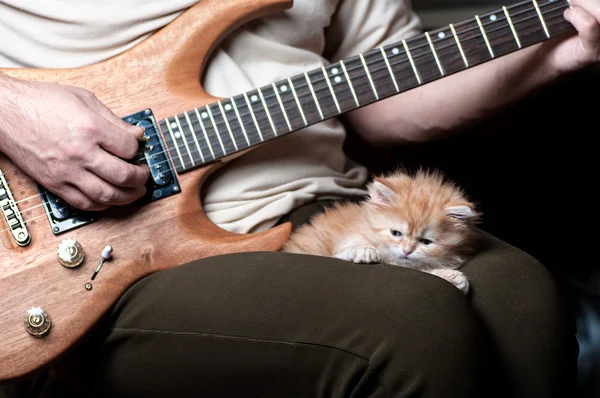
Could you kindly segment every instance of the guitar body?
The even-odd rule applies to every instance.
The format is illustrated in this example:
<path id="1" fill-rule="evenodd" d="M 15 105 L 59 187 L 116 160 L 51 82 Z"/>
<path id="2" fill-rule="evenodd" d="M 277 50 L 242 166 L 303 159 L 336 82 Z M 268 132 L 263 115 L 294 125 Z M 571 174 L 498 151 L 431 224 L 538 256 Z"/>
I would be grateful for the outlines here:
<path id="1" fill-rule="evenodd" d="M 205 216 L 200 198 L 203 181 L 218 167 L 217 163 L 177 176 L 182 193 L 142 206 L 134 205 L 110 209 L 100 214 L 97 221 L 61 235 L 54 235 L 41 202 L 35 182 L 19 171 L 9 159 L 0 155 L 0 165 L 32 238 L 29 245 L 22 247 L 16 244 L 4 216 L 0 222 L 0 362 L 0 380 L 10 380 L 23 377 L 51 364 L 84 337 L 127 289 L 136 281 L 150 274 L 201 258 L 227 253 L 250 251 L 277 251 L 291 233 L 291 225 L 285 224 L 262 233 L 242 235 L 230 233 L 219 228 Z M 170 24 L 134 48 L 116 57 L 89 67 L 54 70 L 28 69 L 3 69 L 3 73 L 22 79 L 51 82 L 81 87 L 91 91 L 116 114 L 122 117 L 150 108 L 158 120 L 220 99 L 205 94 L 200 84 L 201 72 L 211 52 L 223 37 L 243 23 L 271 12 L 284 10 L 292 5 L 292 0 L 202 0 Z M 86 254 L 83 264 L 76 268 L 64 268 L 57 260 L 57 246 L 66 238 L 77 239 Z M 25 314 L 32 307 L 42 307 L 52 319 L 51 328 L 46 335 L 36 338 L 24 329 Z M 112 259 L 104 264 L 96 279 L 90 279 L 100 261 L 102 250 L 107 244 L 113 248 Z"/>

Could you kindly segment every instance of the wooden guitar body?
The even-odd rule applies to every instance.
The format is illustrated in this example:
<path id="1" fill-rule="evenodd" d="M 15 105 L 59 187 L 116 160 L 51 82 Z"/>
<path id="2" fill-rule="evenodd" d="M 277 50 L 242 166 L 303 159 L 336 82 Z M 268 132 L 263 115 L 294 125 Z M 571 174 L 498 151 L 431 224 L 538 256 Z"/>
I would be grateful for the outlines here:
<path id="1" fill-rule="evenodd" d="M 39 197 L 35 182 L 19 171 L 8 158 L 0 155 L 0 166 L 22 213 L 31 237 L 31 243 L 23 248 L 16 244 L 5 219 L 0 220 L 0 303 L 0 380 L 10 380 L 23 377 L 52 363 L 80 340 L 133 283 L 147 275 L 197 259 L 220 254 L 247 251 L 277 251 L 290 234 L 291 226 L 286 224 L 262 233 L 240 235 L 227 232 L 214 225 L 203 213 L 200 195 L 202 184 L 219 163 L 213 164 L 178 176 L 182 193 L 142 206 L 133 205 L 103 211 L 96 222 L 58 236 L 53 234 Z M 117 115 L 124 116 L 150 108 L 158 120 L 219 99 L 206 94 L 199 83 L 202 69 L 212 51 L 222 38 L 246 21 L 290 7 L 292 0 L 203 0 L 166 27 L 132 49 L 114 58 L 89 67 L 55 70 L 21 69 L 3 69 L 3 73 L 22 79 L 51 82 L 81 87 L 90 90 Z M 66 238 L 77 239 L 85 252 L 85 262 L 77 268 L 65 268 L 57 260 L 57 246 Z M 51 328 L 45 336 L 35 337 L 24 329 L 26 311 L 33 307 L 42 307 L 51 318 Z M 107 244 L 113 248 L 112 259 L 104 264 L 96 279 L 91 278 L 101 259 L 101 252 Z"/>

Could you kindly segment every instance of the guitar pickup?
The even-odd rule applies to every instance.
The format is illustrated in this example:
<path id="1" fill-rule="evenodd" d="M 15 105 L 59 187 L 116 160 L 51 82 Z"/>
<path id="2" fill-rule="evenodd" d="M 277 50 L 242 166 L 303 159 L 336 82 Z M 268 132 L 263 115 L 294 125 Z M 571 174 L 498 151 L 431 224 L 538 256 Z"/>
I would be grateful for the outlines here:
<path id="1" fill-rule="evenodd" d="M 177 179 L 175 171 L 167 154 L 153 114 L 149 108 L 123 118 L 123 120 L 130 124 L 139 126 L 144 129 L 143 140 L 141 144 L 140 153 L 140 163 L 144 163 L 148 165 L 152 177 L 146 182 L 147 193 L 140 201 L 141 204 L 147 203 L 165 198 L 180 192 L 180 186 Z"/>

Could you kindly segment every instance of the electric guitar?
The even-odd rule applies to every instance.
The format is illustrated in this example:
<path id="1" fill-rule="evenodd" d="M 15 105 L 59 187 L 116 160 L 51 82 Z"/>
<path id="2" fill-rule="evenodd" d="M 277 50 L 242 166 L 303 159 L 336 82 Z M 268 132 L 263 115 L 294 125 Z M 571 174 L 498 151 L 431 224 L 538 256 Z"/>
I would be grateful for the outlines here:
<path id="1" fill-rule="evenodd" d="M 293 0 L 202 0 L 139 45 L 118 56 L 88 67 L 65 69 L 2 69 L 3 73 L 22 79 L 52 82 L 82 87 L 94 93 L 109 108 L 129 123 L 145 127 L 139 158 L 151 168 L 147 194 L 140 202 L 99 212 L 84 212 L 71 207 L 19 170 L 7 157 L 0 157 L 0 381 L 18 379 L 50 365 L 81 340 L 132 284 L 147 275 L 201 258 L 225 253 L 278 250 L 290 235 L 291 227 L 288 223 L 261 233 L 234 234 L 217 227 L 204 215 L 200 195 L 203 183 L 216 168 L 253 147 L 328 119 L 574 30 L 562 16 L 569 3 L 565 0 L 523 1 L 319 68 L 228 98 L 215 98 L 205 93 L 198 78 L 213 49 L 231 31 L 250 20 L 292 7 Z"/>

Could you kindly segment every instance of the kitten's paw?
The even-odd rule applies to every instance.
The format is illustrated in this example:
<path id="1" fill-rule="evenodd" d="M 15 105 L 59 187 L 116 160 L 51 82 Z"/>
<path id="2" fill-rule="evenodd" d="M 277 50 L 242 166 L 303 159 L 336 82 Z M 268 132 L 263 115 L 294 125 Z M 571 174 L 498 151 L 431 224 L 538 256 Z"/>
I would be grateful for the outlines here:
<path id="1" fill-rule="evenodd" d="M 469 282 L 465 274 L 460 271 L 456 270 L 448 269 L 435 269 L 428 272 L 444 279 L 451 283 L 456 287 L 462 292 L 466 295 L 468 293 L 470 286 Z"/>
<path id="2" fill-rule="evenodd" d="M 355 263 L 377 263 L 381 261 L 381 257 L 377 249 L 370 247 L 362 247 L 358 248 L 351 248 L 338 253 L 335 257 L 346 260 L 351 261 Z"/>

